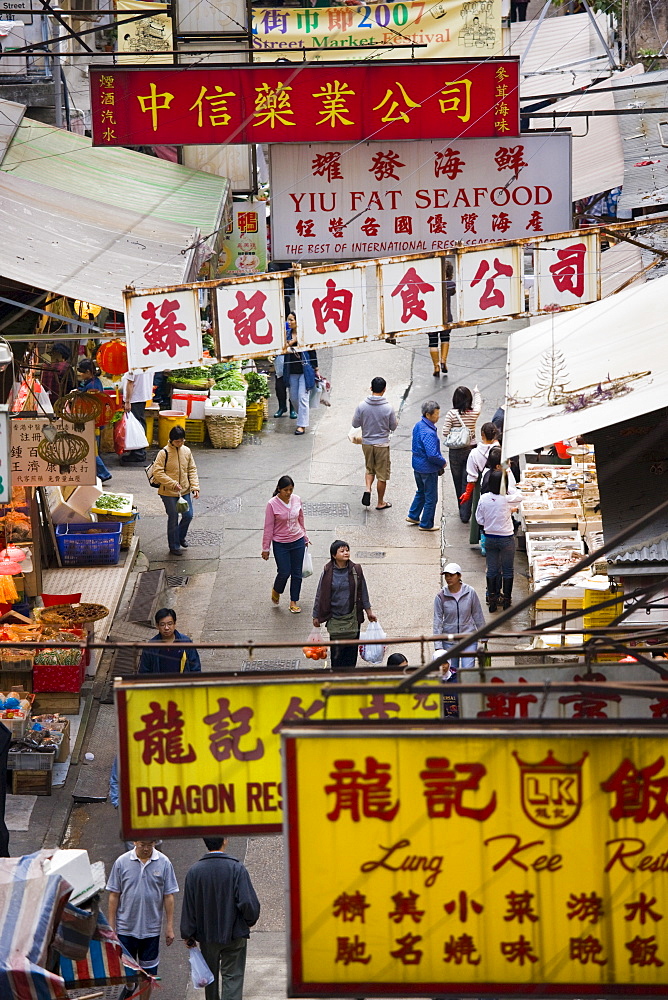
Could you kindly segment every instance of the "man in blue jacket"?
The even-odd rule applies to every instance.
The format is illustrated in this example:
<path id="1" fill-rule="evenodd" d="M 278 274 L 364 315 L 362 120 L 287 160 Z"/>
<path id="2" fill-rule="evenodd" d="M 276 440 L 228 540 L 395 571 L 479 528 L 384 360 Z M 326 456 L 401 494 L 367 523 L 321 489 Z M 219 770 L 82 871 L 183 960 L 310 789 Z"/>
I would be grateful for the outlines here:
<path id="1" fill-rule="evenodd" d="M 150 643 L 159 643 L 161 647 L 155 650 L 144 649 L 141 655 L 138 673 L 166 673 L 201 672 L 201 667 L 198 651 L 194 648 L 186 648 L 174 644 L 181 643 L 192 643 L 192 639 L 176 630 L 176 614 L 173 609 L 163 608 L 155 614 L 155 620 L 159 633 L 151 638 Z"/>
<path id="2" fill-rule="evenodd" d="M 422 404 L 422 419 L 414 425 L 412 436 L 412 465 L 417 488 L 413 502 L 406 519 L 410 524 L 419 526 L 419 530 L 428 531 L 438 531 L 440 526 L 433 524 L 438 496 L 437 479 L 442 475 L 447 462 L 442 455 L 436 425 L 440 416 L 440 405 L 432 400 Z"/>

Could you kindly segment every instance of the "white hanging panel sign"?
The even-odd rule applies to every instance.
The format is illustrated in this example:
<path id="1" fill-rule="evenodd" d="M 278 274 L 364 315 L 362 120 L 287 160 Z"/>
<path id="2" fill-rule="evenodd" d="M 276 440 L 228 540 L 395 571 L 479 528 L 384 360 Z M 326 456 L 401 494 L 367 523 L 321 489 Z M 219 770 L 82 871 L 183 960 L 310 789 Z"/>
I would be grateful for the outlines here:
<path id="1" fill-rule="evenodd" d="M 442 329 L 444 322 L 443 289 L 442 284 L 443 258 L 433 258 L 421 260 L 378 265 L 380 272 L 380 292 L 382 297 L 383 327 L 385 333 L 427 332 Z"/>
<path id="2" fill-rule="evenodd" d="M 299 344 L 304 347 L 318 348 L 331 346 L 351 340 L 365 339 L 367 335 L 365 319 L 366 311 L 364 273 L 361 269 L 354 268 L 346 271 L 333 271 L 310 274 L 299 274 L 295 277 Z"/>
<path id="3" fill-rule="evenodd" d="M 516 246 L 490 249 L 461 255 L 458 273 L 458 322 L 479 320 L 484 323 L 503 316 L 524 312 L 524 295 L 521 248 Z"/>
<path id="4" fill-rule="evenodd" d="M 404 142 L 277 144 L 270 147 L 272 202 L 272 245 L 274 259 L 293 261 L 308 260 L 364 259 L 447 249 L 458 244 L 466 246 L 565 232 L 571 227 L 570 134 L 525 136 L 520 139 L 490 138 Z"/>
<path id="5" fill-rule="evenodd" d="M 197 288 L 174 291 L 132 294 L 124 292 L 126 312 L 126 341 L 129 370 L 154 369 L 160 371 L 200 365 L 202 361 L 202 337 L 199 302 Z"/>
<path id="6" fill-rule="evenodd" d="M 536 281 L 537 310 L 547 310 L 597 301 L 600 293 L 600 257 L 598 249 L 598 237 L 594 234 L 585 232 L 574 238 L 542 241 L 536 248 L 534 269 Z"/>
<path id="7" fill-rule="evenodd" d="M 221 286 L 216 289 L 217 310 L 221 357 L 248 357 L 282 353 L 285 349 L 285 319 L 283 285 L 281 279 L 267 279 L 249 282 L 245 281 Z"/>

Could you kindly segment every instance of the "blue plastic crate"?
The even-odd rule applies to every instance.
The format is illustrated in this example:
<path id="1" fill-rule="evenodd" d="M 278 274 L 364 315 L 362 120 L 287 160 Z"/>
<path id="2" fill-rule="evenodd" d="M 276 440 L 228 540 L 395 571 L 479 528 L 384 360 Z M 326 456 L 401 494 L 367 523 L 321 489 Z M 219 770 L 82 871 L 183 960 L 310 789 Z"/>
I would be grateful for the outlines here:
<path id="1" fill-rule="evenodd" d="M 66 566 L 117 565 L 120 556 L 121 534 L 123 525 L 119 522 L 100 522 L 81 524 L 68 523 L 56 526 L 56 539 L 62 563 Z"/>

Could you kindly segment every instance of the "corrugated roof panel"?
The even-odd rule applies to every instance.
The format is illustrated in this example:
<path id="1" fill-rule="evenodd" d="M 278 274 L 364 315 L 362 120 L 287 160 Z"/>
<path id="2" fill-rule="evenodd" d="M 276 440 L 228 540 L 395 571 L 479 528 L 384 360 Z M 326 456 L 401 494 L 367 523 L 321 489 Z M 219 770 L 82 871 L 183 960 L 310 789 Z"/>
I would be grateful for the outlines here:
<path id="1" fill-rule="evenodd" d="M 638 208 L 651 208 L 668 202 L 668 114 L 664 112 L 652 112 L 652 108 L 668 108 L 668 70 L 643 75 L 633 79 L 635 83 L 655 81 L 655 86 L 617 92 L 615 96 L 615 105 L 618 110 L 638 109 L 638 115 L 622 115 L 618 120 L 622 142 L 625 167 L 623 189 L 619 205 L 620 210 L 630 210 Z"/>
<path id="2" fill-rule="evenodd" d="M 522 98 L 542 94 L 548 94 L 590 85 L 595 77 L 600 77 L 609 65 L 605 49 L 598 38 L 588 13 L 545 18 L 534 37 L 535 22 L 512 22 L 510 54 L 522 57 L 530 43 L 528 54 L 521 66 L 521 74 L 539 74 L 521 78 L 521 94 Z M 612 46 L 612 34 L 609 24 L 609 19 L 605 14 L 597 13 L 596 18 L 603 37 Z M 591 59 L 601 59 L 595 73 Z"/>
<path id="3" fill-rule="evenodd" d="M 613 551 L 607 555 L 607 561 L 614 565 L 620 565 L 626 563 L 645 563 L 654 562 L 668 564 L 668 532 L 650 543 L 637 546 L 627 547 L 623 546 L 619 549 Z"/>
<path id="4" fill-rule="evenodd" d="M 569 112 L 585 110 L 615 111 L 615 97 L 610 88 L 622 81 L 629 83 L 628 77 L 643 74 L 643 66 L 637 65 L 596 84 L 581 94 L 557 102 L 547 110 L 555 112 L 554 128 L 570 128 L 573 134 L 572 147 L 572 198 L 576 200 L 609 190 L 622 184 L 624 179 L 624 159 L 622 142 L 616 118 L 611 116 L 585 118 L 569 116 Z M 552 119 L 535 119 L 532 123 L 533 128 L 544 128 L 553 124 Z"/>

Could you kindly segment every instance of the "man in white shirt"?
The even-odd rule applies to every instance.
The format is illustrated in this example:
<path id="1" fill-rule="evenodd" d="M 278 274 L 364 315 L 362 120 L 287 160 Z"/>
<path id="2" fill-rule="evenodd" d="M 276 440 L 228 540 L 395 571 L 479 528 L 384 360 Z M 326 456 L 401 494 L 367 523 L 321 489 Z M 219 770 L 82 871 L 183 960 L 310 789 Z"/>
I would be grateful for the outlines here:
<path id="1" fill-rule="evenodd" d="M 128 372 L 124 375 L 122 381 L 122 392 L 125 412 L 131 412 L 138 419 L 146 432 L 145 407 L 147 401 L 153 398 L 153 373 L 139 370 Z M 138 449 L 131 451 L 126 451 L 121 457 L 122 464 L 142 463 L 146 462 L 146 449 Z"/>
<path id="2" fill-rule="evenodd" d="M 168 947 L 174 941 L 174 893 L 179 891 L 173 867 L 169 859 L 155 848 L 155 841 L 136 841 L 134 848 L 121 856 L 114 862 L 106 888 L 109 892 L 108 909 L 108 919 L 110 925 L 127 951 L 149 975 L 156 976 L 158 968 L 160 936 L 164 909 L 165 921 L 165 940 Z M 125 1000 L 134 993 L 136 987 L 126 987 L 122 995 Z"/>

